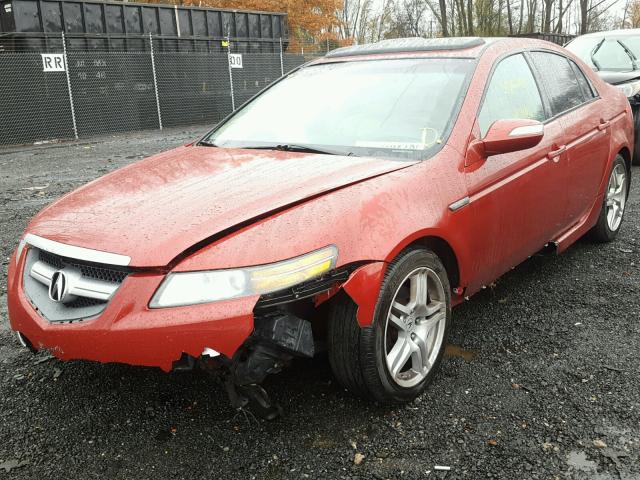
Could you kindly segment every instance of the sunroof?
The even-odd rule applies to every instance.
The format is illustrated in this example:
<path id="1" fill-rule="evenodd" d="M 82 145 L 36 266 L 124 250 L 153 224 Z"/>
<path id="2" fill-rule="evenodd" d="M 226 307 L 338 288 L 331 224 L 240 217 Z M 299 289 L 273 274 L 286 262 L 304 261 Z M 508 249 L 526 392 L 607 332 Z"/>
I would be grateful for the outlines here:
<path id="1" fill-rule="evenodd" d="M 393 39 L 385 40 L 375 43 L 345 47 L 333 50 L 326 54 L 326 57 L 340 57 L 371 54 L 428 51 L 458 50 L 475 47 L 485 44 L 485 41 L 479 37 L 461 37 L 439 38 L 416 38 L 411 38 Z"/>

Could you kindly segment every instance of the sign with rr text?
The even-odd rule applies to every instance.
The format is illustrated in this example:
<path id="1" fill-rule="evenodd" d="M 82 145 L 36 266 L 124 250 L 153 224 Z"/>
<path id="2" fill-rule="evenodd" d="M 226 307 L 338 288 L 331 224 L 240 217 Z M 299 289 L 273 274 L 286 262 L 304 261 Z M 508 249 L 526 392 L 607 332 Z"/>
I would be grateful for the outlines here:
<path id="1" fill-rule="evenodd" d="M 64 72 L 65 68 L 64 55 L 62 54 L 41 54 L 43 63 L 43 72 Z"/>

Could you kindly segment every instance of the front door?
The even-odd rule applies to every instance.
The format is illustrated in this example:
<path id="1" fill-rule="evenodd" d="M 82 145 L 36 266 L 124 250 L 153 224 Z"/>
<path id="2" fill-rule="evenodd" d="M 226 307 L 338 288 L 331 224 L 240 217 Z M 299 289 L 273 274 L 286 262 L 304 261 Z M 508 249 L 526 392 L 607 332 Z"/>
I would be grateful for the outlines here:
<path id="1" fill-rule="evenodd" d="M 543 140 L 536 146 L 527 150 L 477 159 L 468 154 L 465 171 L 467 186 L 476 226 L 473 243 L 476 251 L 474 285 L 470 285 L 470 290 L 493 280 L 540 249 L 564 228 L 567 193 L 565 182 L 566 155 L 564 151 L 565 139 L 563 128 L 559 120 L 545 122 Z M 548 116 L 542 95 L 528 63 L 523 54 L 515 54 L 499 61 L 492 74 L 480 108 L 473 135 L 477 138 L 483 138 L 494 121 L 501 119 L 533 119 L 544 122 Z"/>

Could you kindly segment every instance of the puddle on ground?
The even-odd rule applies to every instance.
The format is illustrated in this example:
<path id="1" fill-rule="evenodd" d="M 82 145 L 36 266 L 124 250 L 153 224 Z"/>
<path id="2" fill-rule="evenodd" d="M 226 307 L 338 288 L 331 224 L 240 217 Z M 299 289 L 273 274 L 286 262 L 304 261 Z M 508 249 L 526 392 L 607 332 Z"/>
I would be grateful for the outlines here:
<path id="1" fill-rule="evenodd" d="M 587 459 L 586 453 L 581 451 L 571 451 L 567 456 L 567 464 L 572 467 L 578 470 L 586 472 L 592 472 L 596 470 L 596 462 Z"/>
<path id="2" fill-rule="evenodd" d="M 456 357 L 457 358 L 461 358 L 468 362 L 473 360 L 479 351 L 473 350 L 468 350 L 456 345 L 450 344 L 446 344 L 444 356 L 448 358 Z"/>

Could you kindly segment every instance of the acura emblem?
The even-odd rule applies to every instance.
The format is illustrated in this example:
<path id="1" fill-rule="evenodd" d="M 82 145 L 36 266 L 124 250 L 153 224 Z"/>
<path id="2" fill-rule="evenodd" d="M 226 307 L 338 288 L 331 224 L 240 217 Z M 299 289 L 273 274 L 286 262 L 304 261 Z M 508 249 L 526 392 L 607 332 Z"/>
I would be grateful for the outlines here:
<path id="1" fill-rule="evenodd" d="M 49 286 L 49 296 L 52 301 L 57 302 L 64 302 L 68 292 L 68 283 L 67 278 L 64 272 L 59 270 L 54 273 L 51 278 L 51 282 Z"/>

